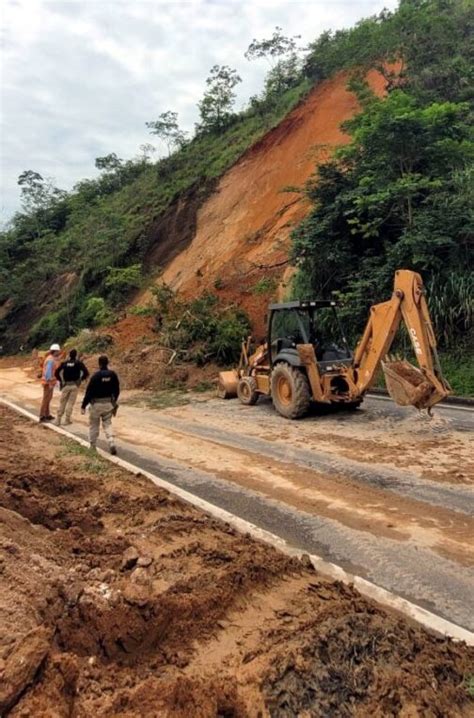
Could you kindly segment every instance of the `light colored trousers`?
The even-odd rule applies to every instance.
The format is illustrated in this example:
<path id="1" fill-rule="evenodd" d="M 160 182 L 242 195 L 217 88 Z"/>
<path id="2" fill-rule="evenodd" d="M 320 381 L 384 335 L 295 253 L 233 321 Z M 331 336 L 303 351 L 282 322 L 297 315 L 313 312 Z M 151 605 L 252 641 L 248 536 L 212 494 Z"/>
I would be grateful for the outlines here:
<path id="1" fill-rule="evenodd" d="M 43 384 L 43 395 L 42 402 L 40 410 L 40 418 L 47 418 L 50 414 L 50 403 L 52 399 L 54 390 L 54 384 Z"/>
<path id="2" fill-rule="evenodd" d="M 114 438 L 112 428 L 113 405 L 110 400 L 99 400 L 90 405 L 89 418 L 89 438 L 91 446 L 95 447 L 99 436 L 101 421 L 109 447 L 114 446 Z"/>
<path id="3" fill-rule="evenodd" d="M 72 413 L 78 394 L 78 385 L 70 383 L 72 384 L 66 384 L 62 389 L 60 395 L 59 410 L 58 408 L 57 421 L 59 423 L 64 413 L 65 413 L 66 422 L 71 422 Z"/>

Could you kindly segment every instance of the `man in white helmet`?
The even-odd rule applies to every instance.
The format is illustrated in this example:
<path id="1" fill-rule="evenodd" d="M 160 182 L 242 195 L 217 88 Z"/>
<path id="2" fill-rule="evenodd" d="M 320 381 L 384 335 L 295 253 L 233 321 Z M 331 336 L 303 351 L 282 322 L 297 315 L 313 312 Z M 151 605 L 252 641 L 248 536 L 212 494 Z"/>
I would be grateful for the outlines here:
<path id="1" fill-rule="evenodd" d="M 44 360 L 42 373 L 43 397 L 40 412 L 40 416 L 39 421 L 42 423 L 53 420 L 55 418 L 51 415 L 50 404 L 55 386 L 57 381 L 55 377 L 55 372 L 58 358 L 60 354 L 60 345 L 54 342 L 51 346 L 49 351 Z"/>

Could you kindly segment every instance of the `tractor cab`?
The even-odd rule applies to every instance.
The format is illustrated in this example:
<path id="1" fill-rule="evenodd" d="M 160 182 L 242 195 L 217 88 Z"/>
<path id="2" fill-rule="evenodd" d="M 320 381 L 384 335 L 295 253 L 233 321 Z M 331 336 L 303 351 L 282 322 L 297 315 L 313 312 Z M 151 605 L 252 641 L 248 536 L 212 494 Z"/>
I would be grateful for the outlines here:
<path id="1" fill-rule="evenodd" d="M 296 346 L 302 344 L 311 344 L 314 349 L 320 373 L 324 373 L 332 368 L 335 363 L 339 365 L 350 365 L 352 360 L 352 353 L 349 349 L 337 313 L 337 303 L 329 300 L 313 300 L 271 304 L 268 325 L 268 343 L 271 367 L 280 362 L 285 362 L 296 367 L 302 367 L 301 359 Z"/>

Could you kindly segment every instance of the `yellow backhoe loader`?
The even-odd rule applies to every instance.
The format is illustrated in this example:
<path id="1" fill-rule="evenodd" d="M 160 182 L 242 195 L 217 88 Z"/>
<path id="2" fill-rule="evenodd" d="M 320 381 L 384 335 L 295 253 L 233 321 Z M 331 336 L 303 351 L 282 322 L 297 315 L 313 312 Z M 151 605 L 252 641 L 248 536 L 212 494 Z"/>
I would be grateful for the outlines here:
<path id="1" fill-rule="evenodd" d="M 362 336 L 354 352 L 349 349 L 337 317 L 337 303 L 328 300 L 298 301 L 269 305 L 267 341 L 250 354 L 250 339 L 243 344 L 240 363 L 238 369 L 219 373 L 218 395 L 223 398 L 230 398 L 237 395 L 243 404 L 253 405 L 260 395 L 271 396 L 274 406 L 282 416 L 292 419 L 299 418 L 307 412 L 312 401 L 327 404 L 343 404 L 350 408 L 357 408 L 375 380 L 381 366 L 384 372 L 387 389 L 396 403 L 428 410 L 451 393 L 451 388 L 443 377 L 436 349 L 436 342 L 424 294 L 423 282 L 420 275 L 407 269 L 395 272 L 394 289 L 391 299 L 371 307 L 368 321 Z M 402 319 L 406 326 L 419 367 L 404 361 L 388 361 L 387 356 Z M 322 310 L 334 312 L 333 326 L 339 327 L 339 336 L 324 337 L 318 315 Z"/>

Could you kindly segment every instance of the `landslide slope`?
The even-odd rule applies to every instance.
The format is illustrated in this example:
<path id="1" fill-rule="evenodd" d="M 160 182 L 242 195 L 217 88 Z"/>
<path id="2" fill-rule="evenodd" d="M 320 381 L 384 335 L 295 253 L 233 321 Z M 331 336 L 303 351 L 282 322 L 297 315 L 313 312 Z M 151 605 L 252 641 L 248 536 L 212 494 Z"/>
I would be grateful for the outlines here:
<path id="1" fill-rule="evenodd" d="M 265 308 L 278 283 L 280 296 L 284 293 L 286 281 L 290 275 L 287 260 L 291 230 L 304 216 L 309 206 L 299 190 L 314 172 L 319 162 L 326 160 L 332 151 L 348 139 L 339 126 L 358 111 L 357 98 L 347 89 L 348 73 L 342 72 L 315 87 L 303 101 L 278 125 L 252 146 L 229 171 L 223 175 L 213 193 L 198 210 L 192 239 L 183 250 L 173 256 L 160 258 L 164 271 L 159 278 L 186 297 L 194 297 L 205 291 L 217 293 L 223 300 L 237 303 L 248 312 L 257 334 L 262 332 Z M 368 83 L 378 95 L 384 94 L 385 80 L 376 70 L 368 73 Z M 135 303 L 142 304 L 149 296 L 149 290 L 136 298 Z"/>

